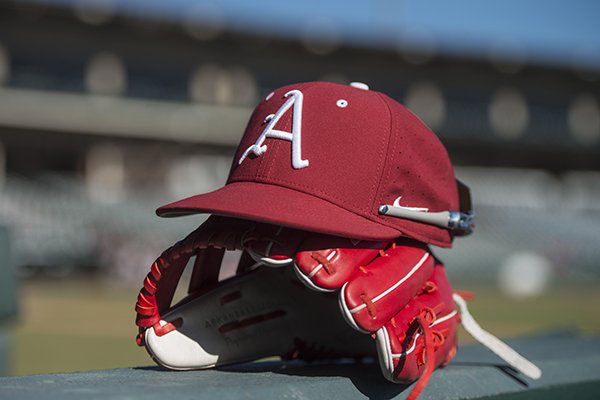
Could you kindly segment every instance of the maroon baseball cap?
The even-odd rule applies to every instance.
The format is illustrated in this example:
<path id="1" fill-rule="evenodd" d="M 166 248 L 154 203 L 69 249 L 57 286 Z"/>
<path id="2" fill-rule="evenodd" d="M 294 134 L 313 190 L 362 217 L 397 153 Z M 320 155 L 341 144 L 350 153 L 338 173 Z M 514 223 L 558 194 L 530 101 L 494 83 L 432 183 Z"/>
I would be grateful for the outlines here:
<path id="1" fill-rule="evenodd" d="M 190 197 L 164 206 L 157 210 L 158 216 L 169 217 L 200 213 L 210 213 L 260 221 L 364 240 L 386 240 L 404 236 L 443 247 L 451 247 L 453 234 L 449 229 L 408 219 L 380 214 L 380 206 L 392 204 L 404 209 L 433 213 L 459 209 L 458 192 L 453 170 L 447 152 L 435 134 L 417 117 L 401 104 L 382 93 L 369 90 L 366 85 L 358 83 L 348 85 L 320 82 L 291 84 L 278 89 L 266 96 L 253 113 L 234 157 L 228 180 L 225 186 L 215 191 Z"/>

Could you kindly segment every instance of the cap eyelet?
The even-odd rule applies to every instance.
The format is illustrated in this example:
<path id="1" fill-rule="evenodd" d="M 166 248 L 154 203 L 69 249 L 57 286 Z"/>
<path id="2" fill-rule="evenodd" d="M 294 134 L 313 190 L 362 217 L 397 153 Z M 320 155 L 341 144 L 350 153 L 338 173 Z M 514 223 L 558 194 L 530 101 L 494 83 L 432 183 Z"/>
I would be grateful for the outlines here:
<path id="1" fill-rule="evenodd" d="M 347 107 L 348 103 L 347 100 L 343 99 L 339 99 L 338 101 L 337 99 L 336 105 L 341 108 L 343 108 Z"/>
<path id="2" fill-rule="evenodd" d="M 274 93 L 275 92 L 272 92 L 266 96 L 265 100 L 267 101 L 273 97 Z"/>

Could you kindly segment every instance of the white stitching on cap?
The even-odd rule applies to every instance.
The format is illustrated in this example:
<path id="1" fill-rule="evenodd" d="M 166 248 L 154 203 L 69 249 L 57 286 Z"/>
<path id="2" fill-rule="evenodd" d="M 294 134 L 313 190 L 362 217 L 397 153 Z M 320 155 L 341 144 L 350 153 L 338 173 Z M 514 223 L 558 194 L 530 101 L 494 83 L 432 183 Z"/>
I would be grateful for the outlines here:
<path id="1" fill-rule="evenodd" d="M 264 143 L 267 138 L 274 138 L 289 141 L 293 144 L 291 153 L 292 159 L 292 165 L 294 169 L 301 169 L 309 166 L 309 160 L 302 158 L 301 149 L 302 115 L 303 95 L 300 90 L 292 89 L 283 96 L 288 98 L 275 114 L 268 122 L 265 128 L 254 144 L 248 147 L 244 152 L 238 161 L 238 165 L 244 161 L 251 152 L 258 157 L 262 155 L 267 151 L 267 147 Z M 274 129 L 274 127 L 281 117 L 292 107 L 292 130 L 291 132 Z"/>

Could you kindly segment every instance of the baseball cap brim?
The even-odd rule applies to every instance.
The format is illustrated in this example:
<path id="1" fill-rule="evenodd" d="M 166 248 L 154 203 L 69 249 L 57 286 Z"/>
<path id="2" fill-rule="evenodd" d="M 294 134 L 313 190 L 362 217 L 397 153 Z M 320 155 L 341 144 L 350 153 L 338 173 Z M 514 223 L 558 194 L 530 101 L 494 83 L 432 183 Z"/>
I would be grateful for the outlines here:
<path id="1" fill-rule="evenodd" d="M 333 235 L 365 240 L 389 240 L 397 237 L 402 233 L 398 230 L 384 225 L 357 214 L 351 212 L 325 200 L 299 191 L 275 185 L 252 182 L 232 182 L 215 191 L 204 194 L 193 196 L 161 207 L 155 212 L 162 217 L 174 217 L 193 214 L 207 213 L 253 220 L 287 226 L 299 229 L 309 230 Z"/>

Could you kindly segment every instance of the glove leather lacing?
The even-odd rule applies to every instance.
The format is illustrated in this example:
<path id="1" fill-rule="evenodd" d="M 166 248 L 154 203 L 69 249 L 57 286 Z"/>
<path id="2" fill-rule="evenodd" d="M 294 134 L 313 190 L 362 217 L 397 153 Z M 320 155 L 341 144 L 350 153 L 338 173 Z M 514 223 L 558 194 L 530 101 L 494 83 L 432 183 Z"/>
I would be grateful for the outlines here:
<path id="1" fill-rule="evenodd" d="M 169 308 L 172 299 L 178 282 L 190 258 L 195 255 L 200 258 L 200 250 L 206 250 L 201 256 L 209 258 L 227 250 L 234 250 L 240 247 L 240 243 L 251 230 L 245 226 L 245 230 L 217 231 L 209 229 L 204 230 L 200 228 L 190 234 L 185 238 L 163 252 L 152 265 L 151 269 L 144 281 L 144 285 L 139 293 L 135 309 L 137 313 L 136 323 L 139 327 L 139 332 L 135 339 L 139 346 L 144 346 L 144 333 L 147 327 L 154 327 L 156 333 L 160 336 L 176 329 L 181 322 L 176 320 L 171 322 L 161 323 L 161 314 Z M 192 281 L 198 281 L 205 285 L 194 288 L 199 294 L 218 282 L 218 269 L 204 269 L 201 277 L 192 276 Z M 234 222 L 231 227 L 237 228 L 239 224 Z"/>
<path id="2" fill-rule="evenodd" d="M 329 259 L 317 252 L 312 252 L 311 254 L 311 258 L 312 258 L 320 264 L 322 265 L 326 272 L 330 275 L 334 273 L 335 273 L 335 269 L 333 263 L 331 263 Z"/>
<path id="3" fill-rule="evenodd" d="M 480 327 L 469 312 L 464 297 L 469 298 L 473 295 L 454 292 L 453 299 L 459 308 L 461 322 L 466 331 L 478 341 L 488 348 L 517 370 L 532 379 L 539 379 L 542 374 L 540 369 L 499 339 Z M 424 308 L 415 320 L 419 325 L 419 329 L 424 338 L 423 355 L 417 358 L 417 362 L 425 364 L 426 368 L 406 400 L 413 400 L 417 399 L 427 384 L 435 368 L 435 352 L 444 342 L 448 332 L 432 329 L 438 316 L 437 310 L 443 308 L 443 304 L 440 304 L 433 309 Z M 428 281 L 423 288 L 424 292 L 436 291 L 435 285 Z M 405 340 L 403 335 L 400 340 Z"/>
<path id="4" fill-rule="evenodd" d="M 434 333 L 430 326 L 435 320 L 435 316 L 431 321 L 431 314 L 427 312 L 429 310 L 423 310 L 416 320 L 419 325 L 424 337 L 424 347 L 425 355 L 423 360 L 426 366 L 423 373 L 411 391 L 406 400 L 416 400 L 426 386 L 435 368 L 435 354 Z"/>
<path id="5" fill-rule="evenodd" d="M 460 311 L 462 325 L 470 335 L 500 357 L 510 365 L 525 375 L 532 379 L 540 379 L 542 372 L 538 367 L 522 356 L 513 349 L 492 334 L 486 331 L 477 323 L 469 312 L 467 306 L 465 299 L 459 294 L 455 292 L 453 295 L 453 299 L 458 306 Z"/>

